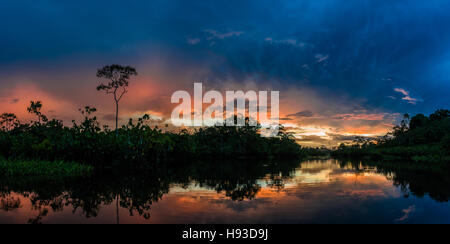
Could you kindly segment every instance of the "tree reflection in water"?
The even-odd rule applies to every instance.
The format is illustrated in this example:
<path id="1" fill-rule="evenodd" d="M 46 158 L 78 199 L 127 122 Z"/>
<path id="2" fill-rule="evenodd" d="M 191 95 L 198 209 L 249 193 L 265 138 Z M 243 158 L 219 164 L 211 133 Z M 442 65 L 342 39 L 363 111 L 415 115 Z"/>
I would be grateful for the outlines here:
<path id="1" fill-rule="evenodd" d="M 243 162 L 195 162 L 190 163 L 178 162 L 163 165 L 156 169 L 148 170 L 144 172 L 129 171 L 111 172 L 98 172 L 93 176 L 74 180 L 62 181 L 42 181 L 38 178 L 16 179 L 0 179 L 0 210 L 6 211 L 21 208 L 20 199 L 12 196 L 12 192 L 30 200 L 33 210 L 38 212 L 38 216 L 27 221 L 34 224 L 40 223 L 51 212 L 60 212 L 66 207 L 71 207 L 74 215 L 79 209 L 86 218 L 94 218 L 98 216 L 101 206 L 114 204 L 116 200 L 120 207 L 129 211 L 130 216 L 138 215 L 148 220 L 151 216 L 151 206 L 168 193 L 171 185 L 176 184 L 186 188 L 193 182 L 200 187 L 211 189 L 223 194 L 228 198 L 234 201 L 241 201 L 254 199 L 262 187 L 256 181 L 267 176 L 271 179 L 271 175 L 283 175 L 288 177 L 293 170 L 299 166 L 299 162 L 295 161 L 276 163 L 260 162 Z"/>
<path id="2" fill-rule="evenodd" d="M 36 217 L 29 219 L 29 223 L 42 223 L 43 219 L 51 213 L 60 212 L 69 207 L 74 215 L 78 211 L 86 218 L 94 218 L 99 215 L 101 207 L 118 204 L 120 208 L 128 210 L 130 216 L 138 215 L 145 219 L 150 219 L 152 205 L 162 199 L 174 185 L 188 188 L 193 185 L 199 187 L 213 190 L 231 200 L 237 202 L 256 199 L 261 190 L 261 183 L 277 192 L 281 192 L 294 176 L 295 170 L 302 167 L 298 161 L 256 162 L 240 161 L 242 162 L 177 162 L 161 165 L 155 169 L 143 171 L 98 172 L 92 176 L 79 179 L 63 181 L 42 181 L 38 178 L 16 179 L 0 179 L 0 211 L 10 212 L 23 207 L 21 197 L 30 200 L 33 210 L 37 213 Z M 342 162 L 340 167 L 355 173 L 361 173 L 368 170 L 383 174 L 392 181 L 394 185 L 401 187 L 407 196 L 410 193 L 421 198 L 427 194 L 436 201 L 445 202 L 449 200 L 450 194 L 450 175 L 448 170 L 415 170 L 401 169 L 385 165 L 366 163 Z"/>
<path id="3" fill-rule="evenodd" d="M 18 198 L 10 196 L 10 194 L 0 193 L 0 210 L 2 210 L 6 212 L 9 212 L 19 208 L 21 208 L 21 200 Z"/>
<path id="4" fill-rule="evenodd" d="M 423 165 L 422 163 L 404 162 L 342 162 L 340 166 L 349 165 L 356 171 L 366 170 L 369 168 L 374 169 L 377 173 L 385 175 L 387 179 L 393 182 L 393 185 L 399 187 L 407 198 L 411 194 L 417 197 L 421 198 L 428 194 L 433 200 L 440 202 L 448 202 L 450 199 L 450 169 L 447 165 L 432 163 L 429 165 Z"/>

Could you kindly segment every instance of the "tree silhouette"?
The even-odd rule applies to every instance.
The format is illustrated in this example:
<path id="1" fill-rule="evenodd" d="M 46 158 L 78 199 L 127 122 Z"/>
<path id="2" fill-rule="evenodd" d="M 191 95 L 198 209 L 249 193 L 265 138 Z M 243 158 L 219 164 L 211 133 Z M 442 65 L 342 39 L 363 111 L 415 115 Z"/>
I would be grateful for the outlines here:
<path id="1" fill-rule="evenodd" d="M 411 118 L 410 125 L 410 129 L 413 130 L 427 125 L 429 122 L 430 121 L 429 118 L 422 114 L 419 114 Z"/>
<path id="2" fill-rule="evenodd" d="M 448 118 L 450 118 L 450 110 L 447 110 L 441 109 L 439 110 L 438 110 L 434 113 L 430 115 L 430 120 L 433 121 L 439 121 Z"/>
<path id="3" fill-rule="evenodd" d="M 114 98 L 115 106 L 116 104 L 116 134 L 118 133 L 117 128 L 118 130 L 119 105 L 119 103 L 123 97 L 128 91 L 127 88 L 129 85 L 129 79 L 133 76 L 137 75 L 136 69 L 128 66 L 124 67 L 119 65 L 109 65 L 111 66 L 106 66 L 98 70 L 97 75 L 98 78 L 102 78 L 108 80 L 107 83 L 101 83 L 97 88 L 98 91 L 104 91 L 108 94 L 112 94 Z"/>
<path id="4" fill-rule="evenodd" d="M 40 125 L 41 121 L 45 122 L 49 121 L 48 120 L 46 116 L 42 114 L 41 110 L 43 106 L 41 101 L 31 101 L 30 103 L 30 107 L 27 108 L 27 111 L 32 114 L 35 114 L 38 118 L 38 122 Z"/>
<path id="5" fill-rule="evenodd" d="M 8 131 L 14 128 L 14 126 L 15 126 L 19 124 L 19 122 L 16 115 L 12 113 L 2 113 L 4 114 L 0 115 L 0 125 L 2 130 L 7 131 Z"/>

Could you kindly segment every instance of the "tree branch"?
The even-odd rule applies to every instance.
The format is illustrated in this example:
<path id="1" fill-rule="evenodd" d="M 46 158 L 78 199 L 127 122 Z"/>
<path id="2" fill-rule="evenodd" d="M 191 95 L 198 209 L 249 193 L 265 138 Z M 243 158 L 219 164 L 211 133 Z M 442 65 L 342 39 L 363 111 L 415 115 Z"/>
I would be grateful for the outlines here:
<path id="1" fill-rule="evenodd" d="M 119 98 L 118 101 L 120 101 L 124 95 L 128 92 L 124 86 L 123 89 L 122 93 Z"/>

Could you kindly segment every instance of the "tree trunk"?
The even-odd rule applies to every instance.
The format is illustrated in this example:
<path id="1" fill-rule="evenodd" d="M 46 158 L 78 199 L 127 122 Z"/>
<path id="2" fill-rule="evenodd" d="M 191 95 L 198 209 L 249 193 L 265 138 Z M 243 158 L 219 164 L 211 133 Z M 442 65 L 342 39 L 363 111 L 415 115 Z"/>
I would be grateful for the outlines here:
<path id="1" fill-rule="evenodd" d="M 116 137 L 118 137 L 118 120 L 119 108 L 119 104 L 120 103 L 116 102 Z"/>
<path id="2" fill-rule="evenodd" d="M 119 211 L 119 194 L 117 194 L 116 199 L 116 218 L 117 224 L 120 224 Z"/>

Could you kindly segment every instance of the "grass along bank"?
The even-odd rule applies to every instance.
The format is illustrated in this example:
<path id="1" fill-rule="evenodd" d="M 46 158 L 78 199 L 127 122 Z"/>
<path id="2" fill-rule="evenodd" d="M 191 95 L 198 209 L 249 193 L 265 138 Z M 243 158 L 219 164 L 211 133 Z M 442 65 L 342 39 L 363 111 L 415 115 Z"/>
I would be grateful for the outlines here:
<path id="1" fill-rule="evenodd" d="M 5 177 L 38 177 L 53 178 L 57 178 L 64 177 L 62 178 L 80 177 L 88 175 L 92 173 L 94 169 L 93 167 L 76 163 L 70 163 L 59 161 L 52 162 L 44 161 L 9 161 L 0 159 L 0 176 Z"/>

